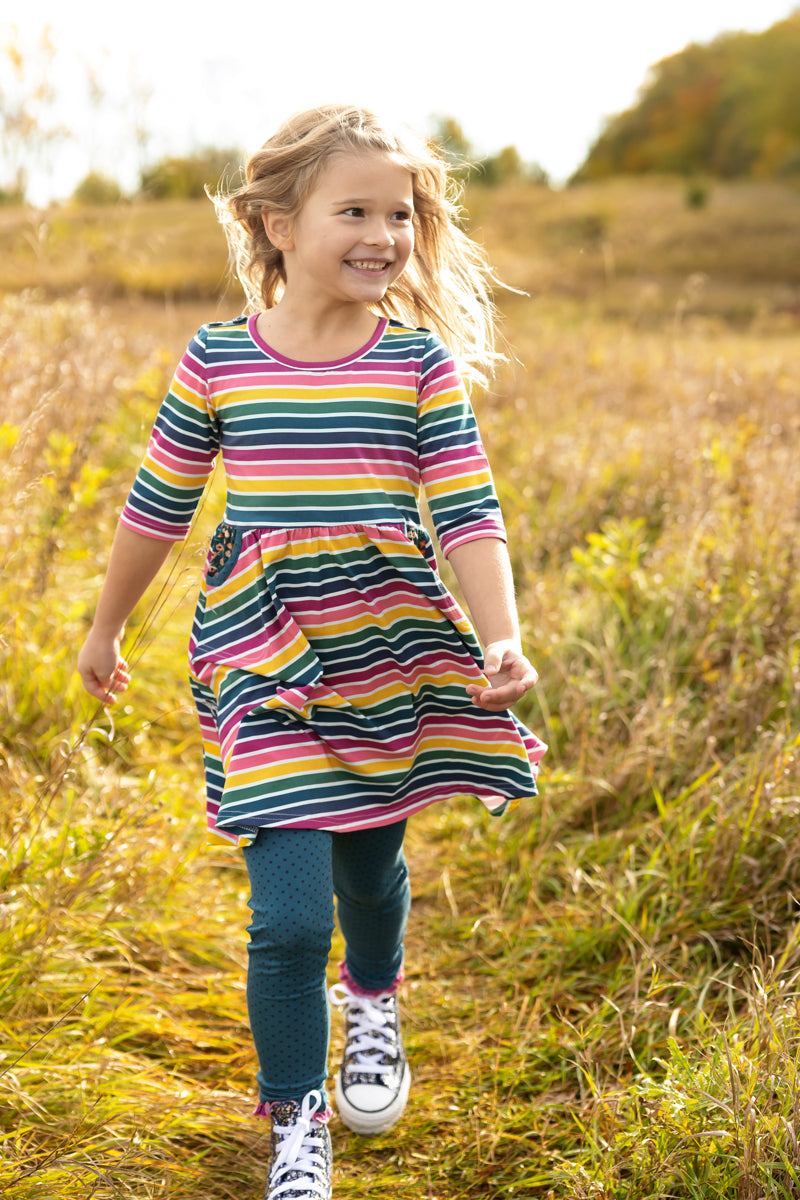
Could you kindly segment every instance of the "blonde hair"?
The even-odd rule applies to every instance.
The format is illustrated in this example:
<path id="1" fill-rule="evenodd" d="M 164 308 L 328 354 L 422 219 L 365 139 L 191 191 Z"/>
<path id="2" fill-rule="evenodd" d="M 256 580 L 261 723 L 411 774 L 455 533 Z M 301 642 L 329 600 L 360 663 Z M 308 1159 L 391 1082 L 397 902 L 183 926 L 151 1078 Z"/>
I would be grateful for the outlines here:
<path id="1" fill-rule="evenodd" d="M 404 273 L 389 287 L 377 310 L 406 324 L 431 328 L 447 342 L 466 376 L 481 383 L 503 357 L 495 348 L 496 312 L 490 287 L 497 282 L 482 247 L 469 238 L 458 225 L 460 192 L 440 151 L 424 141 L 390 131 L 374 112 L 357 106 L 326 105 L 293 115 L 246 163 L 244 185 L 230 193 L 211 196 L 228 242 L 231 266 L 244 288 L 249 312 L 274 306 L 280 298 L 286 279 L 282 253 L 269 241 L 262 220 L 263 209 L 296 217 L 331 155 L 342 150 L 390 153 L 413 175 L 415 250 Z"/>

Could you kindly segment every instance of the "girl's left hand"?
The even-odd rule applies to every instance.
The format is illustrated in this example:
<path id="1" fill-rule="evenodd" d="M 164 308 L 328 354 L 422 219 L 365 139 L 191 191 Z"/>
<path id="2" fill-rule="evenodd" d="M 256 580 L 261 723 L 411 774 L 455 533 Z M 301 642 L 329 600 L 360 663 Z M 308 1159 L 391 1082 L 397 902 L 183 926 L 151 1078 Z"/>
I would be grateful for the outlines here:
<path id="1" fill-rule="evenodd" d="M 101 637 L 92 629 L 78 656 L 78 669 L 83 685 L 88 693 L 105 704 L 115 704 L 117 694 L 124 692 L 130 683 L 130 673 L 128 663 L 120 656 L 120 640 L 122 633 L 116 638 L 107 638 Z"/>
<path id="2" fill-rule="evenodd" d="M 490 643 L 485 647 L 484 670 L 490 683 L 489 688 L 478 684 L 468 685 L 467 691 L 476 706 L 492 711 L 501 711 L 510 707 L 536 684 L 538 673 L 522 652 L 518 643 L 509 640 Z"/>

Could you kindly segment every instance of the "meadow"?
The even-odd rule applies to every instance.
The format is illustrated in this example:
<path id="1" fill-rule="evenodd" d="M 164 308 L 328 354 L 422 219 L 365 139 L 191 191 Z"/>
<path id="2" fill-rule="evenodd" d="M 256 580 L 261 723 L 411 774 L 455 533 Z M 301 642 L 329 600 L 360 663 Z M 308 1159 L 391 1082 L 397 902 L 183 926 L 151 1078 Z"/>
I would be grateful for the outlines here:
<path id="1" fill-rule="evenodd" d="M 467 800 L 428 811 L 410 823 L 409 852 L 414 892 L 402 1010 L 415 1084 L 402 1126 L 369 1140 L 333 1125 L 337 1200 L 358 1200 L 390 1191 L 400 1200 L 787 1200 L 800 1194 L 800 584 L 797 571 L 800 493 L 800 192 L 774 184 L 713 185 L 705 207 L 689 208 L 679 182 L 610 182 L 561 193 L 521 186 L 469 192 L 469 221 L 516 292 L 497 290 L 512 355 L 490 391 L 473 396 L 506 515 L 525 637 L 541 683 L 518 711 L 549 743 L 539 798 L 495 822 Z M 199 740 L 184 673 L 186 636 L 206 541 L 219 513 L 222 481 L 214 480 L 191 535 L 130 622 L 127 646 L 135 683 L 114 711 L 92 705 L 75 676 L 75 656 L 90 622 L 115 522 L 176 358 L 199 322 L 239 312 L 210 204 L 188 202 L 40 212 L 0 208 L 0 1061 L 0 1191 L 11 1200 L 246 1199 L 262 1195 L 267 1127 L 256 1120 L 244 990 L 247 878 L 236 853 L 204 847 Z"/>

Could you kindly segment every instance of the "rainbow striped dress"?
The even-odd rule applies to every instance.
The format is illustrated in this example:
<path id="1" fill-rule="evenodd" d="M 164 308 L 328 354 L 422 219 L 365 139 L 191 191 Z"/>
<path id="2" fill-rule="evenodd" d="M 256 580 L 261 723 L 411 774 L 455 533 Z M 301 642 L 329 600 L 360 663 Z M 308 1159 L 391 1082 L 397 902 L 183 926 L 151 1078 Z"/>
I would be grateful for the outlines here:
<path id="1" fill-rule="evenodd" d="M 211 540 L 190 641 L 190 680 L 203 734 L 208 820 L 212 838 L 245 845 L 262 825 L 352 831 L 397 821 L 434 802 L 469 794 L 500 815 L 511 801 L 536 794 L 535 775 L 546 747 L 509 712 L 491 713 L 474 706 L 464 688 L 483 679 L 481 648 L 466 616 L 439 578 L 433 547 L 420 519 L 419 498 L 423 487 L 443 555 L 468 540 L 506 535 L 477 425 L 451 356 L 437 335 L 382 319 L 369 343 L 345 360 L 307 364 L 282 357 L 261 340 L 253 316 L 201 327 L 179 364 L 121 517 L 124 525 L 148 537 L 184 539 L 218 453 L 222 455 L 227 485 L 225 516 Z"/>

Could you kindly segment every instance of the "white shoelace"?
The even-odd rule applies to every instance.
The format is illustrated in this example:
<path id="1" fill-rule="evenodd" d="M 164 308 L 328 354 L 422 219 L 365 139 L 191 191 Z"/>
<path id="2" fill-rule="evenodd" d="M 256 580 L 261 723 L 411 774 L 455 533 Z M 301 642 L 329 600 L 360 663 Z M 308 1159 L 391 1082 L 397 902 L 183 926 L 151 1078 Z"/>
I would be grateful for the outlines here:
<path id="1" fill-rule="evenodd" d="M 310 1137 L 314 1114 L 323 1106 L 320 1092 L 312 1091 L 303 1099 L 300 1112 L 294 1124 L 287 1126 L 273 1125 L 273 1132 L 282 1137 L 270 1174 L 270 1197 L 277 1197 L 287 1192 L 306 1193 L 310 1196 L 318 1196 L 325 1200 L 329 1196 L 326 1163 L 319 1151 L 319 1143 Z M 293 1178 L 283 1178 L 289 1172 L 293 1173 Z"/>
<path id="2" fill-rule="evenodd" d="M 385 1055 L 396 1058 L 397 1048 L 395 1031 L 391 1023 L 394 996 L 390 993 L 377 997 L 365 997 L 352 993 L 345 984 L 339 983 L 330 988 L 329 995 L 332 1003 L 338 1007 L 343 1007 L 348 1018 L 347 1055 L 355 1054 L 356 1064 L 348 1063 L 347 1069 L 362 1073 L 380 1075 L 394 1070 L 394 1063 L 384 1063 L 379 1060 Z"/>

